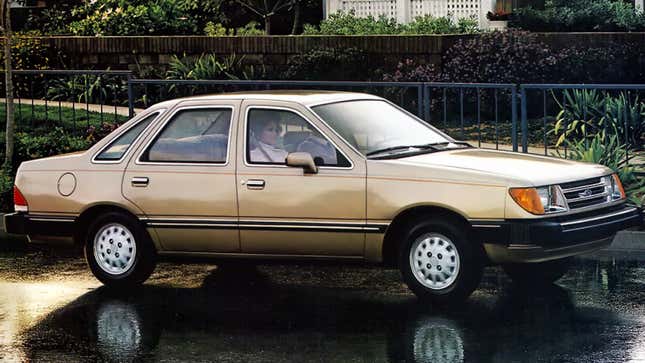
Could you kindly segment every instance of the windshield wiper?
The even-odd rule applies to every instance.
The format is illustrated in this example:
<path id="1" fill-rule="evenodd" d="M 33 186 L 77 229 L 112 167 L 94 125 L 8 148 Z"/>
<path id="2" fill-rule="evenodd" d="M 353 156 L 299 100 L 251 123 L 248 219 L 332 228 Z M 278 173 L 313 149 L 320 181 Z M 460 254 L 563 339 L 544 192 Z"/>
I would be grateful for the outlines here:
<path id="1" fill-rule="evenodd" d="M 452 144 L 465 146 L 470 147 L 472 146 L 468 143 L 463 141 L 447 141 L 443 142 L 435 142 L 427 144 L 421 145 L 416 145 L 411 147 L 417 147 L 419 148 L 431 146 L 441 146 L 448 145 Z"/>
<path id="2" fill-rule="evenodd" d="M 372 156 L 378 154 L 384 153 L 389 151 L 393 151 L 401 149 L 413 149 L 411 148 L 418 149 L 436 149 L 435 144 L 427 144 L 423 145 L 402 145 L 390 147 L 385 148 L 376 150 L 366 153 L 366 156 Z"/>
<path id="3" fill-rule="evenodd" d="M 438 148 L 438 146 L 446 146 L 450 144 L 460 145 L 470 147 L 471 145 L 466 142 L 460 141 L 448 141 L 444 142 L 435 142 L 426 144 L 412 145 L 401 145 L 375 150 L 367 153 L 366 156 L 370 156 L 396 150 L 403 149 L 424 149 L 443 150 Z"/>

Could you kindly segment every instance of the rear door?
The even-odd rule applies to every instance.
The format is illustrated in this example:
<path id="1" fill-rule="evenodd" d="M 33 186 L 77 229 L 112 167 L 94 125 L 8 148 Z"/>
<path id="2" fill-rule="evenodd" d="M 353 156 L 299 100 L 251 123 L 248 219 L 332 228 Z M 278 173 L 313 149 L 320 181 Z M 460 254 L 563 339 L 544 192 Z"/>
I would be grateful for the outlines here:
<path id="1" fill-rule="evenodd" d="M 236 121 L 241 101 L 231 100 L 210 101 L 183 102 L 170 112 L 154 131 L 150 133 L 130 160 L 124 175 L 122 189 L 124 196 L 137 205 L 146 215 L 145 220 L 150 230 L 154 231 L 164 251 L 191 252 L 240 252 L 239 240 L 235 172 Z"/>

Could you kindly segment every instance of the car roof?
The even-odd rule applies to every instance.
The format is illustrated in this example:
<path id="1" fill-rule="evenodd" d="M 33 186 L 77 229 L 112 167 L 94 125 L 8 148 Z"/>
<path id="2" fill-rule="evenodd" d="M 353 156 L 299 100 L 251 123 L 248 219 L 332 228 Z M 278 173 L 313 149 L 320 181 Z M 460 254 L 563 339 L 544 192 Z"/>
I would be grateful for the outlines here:
<path id="1" fill-rule="evenodd" d="M 365 93 L 350 92 L 315 90 L 267 90 L 263 91 L 256 91 L 234 92 L 215 94 L 195 96 L 177 99 L 169 102 L 220 100 L 234 99 L 237 100 L 245 100 L 249 99 L 279 101 L 286 101 L 299 103 L 308 106 L 326 103 L 352 100 L 357 99 L 379 99 L 379 97 Z"/>

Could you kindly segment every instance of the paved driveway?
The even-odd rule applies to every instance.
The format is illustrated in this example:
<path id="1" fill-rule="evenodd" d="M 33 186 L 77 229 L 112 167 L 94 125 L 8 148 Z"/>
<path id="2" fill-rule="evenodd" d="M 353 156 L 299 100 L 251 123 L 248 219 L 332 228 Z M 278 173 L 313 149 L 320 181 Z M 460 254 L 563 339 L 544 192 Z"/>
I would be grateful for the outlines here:
<path id="1" fill-rule="evenodd" d="M 577 260 L 573 269 L 558 284 L 541 288 L 514 286 L 499 269 L 488 269 L 482 285 L 464 305 L 441 309 L 420 304 L 401 282 L 397 271 L 357 266 L 303 265 L 240 266 L 180 265 L 162 263 L 145 287 L 122 295 L 100 287 L 87 270 L 77 250 L 30 247 L 25 250 L 0 252 L 0 358 L 9 361 L 163 361 L 366 362 L 556 361 L 595 362 L 645 361 L 645 263 L 636 259 L 633 254 L 615 257 L 599 256 Z"/>

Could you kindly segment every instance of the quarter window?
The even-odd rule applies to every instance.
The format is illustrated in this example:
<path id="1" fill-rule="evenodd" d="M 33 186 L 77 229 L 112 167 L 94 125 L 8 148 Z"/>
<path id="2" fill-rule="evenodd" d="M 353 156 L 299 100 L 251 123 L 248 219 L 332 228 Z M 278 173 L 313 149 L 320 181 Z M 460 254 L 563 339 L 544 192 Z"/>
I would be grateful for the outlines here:
<path id="1" fill-rule="evenodd" d="M 292 152 L 309 152 L 317 166 L 349 167 L 350 163 L 333 145 L 333 144 L 318 131 L 305 119 L 293 112 L 273 109 L 252 109 L 248 112 L 247 127 L 247 160 L 256 164 L 265 164 L 284 165 L 288 154 Z"/>
<path id="2" fill-rule="evenodd" d="M 95 158 L 95 160 L 104 161 L 119 161 L 127 151 L 133 142 L 150 123 L 157 117 L 159 113 L 155 113 L 146 117 L 113 141 L 109 146 L 98 154 Z"/>
<path id="3" fill-rule="evenodd" d="M 158 162 L 193 163 L 226 163 L 229 133 L 232 112 L 231 108 L 206 108 L 204 109 L 188 109 L 177 112 L 158 135 L 143 155 L 141 161 Z"/>

